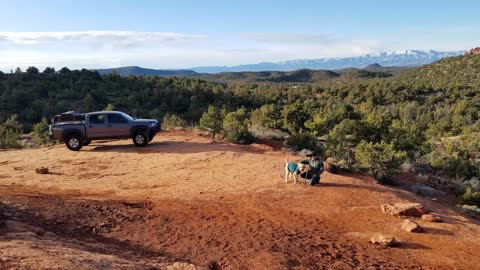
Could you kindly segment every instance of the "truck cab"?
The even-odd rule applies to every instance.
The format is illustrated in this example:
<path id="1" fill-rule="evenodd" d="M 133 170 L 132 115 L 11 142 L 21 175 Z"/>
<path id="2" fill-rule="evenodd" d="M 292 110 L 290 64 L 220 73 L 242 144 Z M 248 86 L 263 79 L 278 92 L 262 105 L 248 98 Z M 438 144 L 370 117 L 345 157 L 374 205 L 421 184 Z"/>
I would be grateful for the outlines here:
<path id="1" fill-rule="evenodd" d="M 104 137 L 113 138 L 111 137 L 128 138 L 130 135 L 130 130 L 131 126 L 130 122 L 134 122 L 134 119 L 128 115 L 120 112 L 98 112 L 94 113 L 90 113 L 86 115 L 86 130 L 89 138 L 93 139 L 97 138 L 100 139 Z"/>

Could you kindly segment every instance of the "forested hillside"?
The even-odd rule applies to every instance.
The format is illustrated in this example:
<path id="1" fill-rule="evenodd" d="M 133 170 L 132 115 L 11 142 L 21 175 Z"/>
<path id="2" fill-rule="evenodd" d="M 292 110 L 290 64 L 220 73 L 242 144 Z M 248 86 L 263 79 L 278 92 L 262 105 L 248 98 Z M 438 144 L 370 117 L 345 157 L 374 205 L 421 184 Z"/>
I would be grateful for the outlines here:
<path id="1" fill-rule="evenodd" d="M 426 87 L 438 90 L 441 89 L 467 89 L 467 88 L 479 90 L 480 88 L 480 58 L 478 54 L 474 55 L 467 55 L 443 59 L 430 65 L 425 66 L 420 69 L 403 74 L 403 78 L 400 80 L 408 80 L 417 83 L 417 85 L 422 84 Z"/>
<path id="2" fill-rule="evenodd" d="M 257 83 L 314 83 L 334 78 L 341 75 L 329 70 L 314 70 L 300 69 L 302 70 L 290 71 L 291 72 L 272 71 L 246 72 L 231 72 L 212 74 L 200 74 L 191 76 L 191 77 L 210 81 L 223 82 L 234 82 Z"/>
<path id="3" fill-rule="evenodd" d="M 190 78 L 133 76 L 124 77 L 114 74 L 101 76 L 97 72 L 85 70 L 71 71 L 65 68 L 57 72 L 50 68 L 40 72 L 33 67 L 24 72 L 18 71 L 12 74 L 0 73 L 0 123 L 16 113 L 26 132 L 44 117 L 50 118 L 55 114 L 70 110 L 87 111 L 102 110 L 109 104 L 134 116 L 163 119 L 166 115 L 193 125 L 198 124 L 201 117 L 212 104 L 211 116 L 224 117 L 258 129 L 280 132 L 291 135 L 287 143 L 298 148 L 311 145 L 312 138 L 324 136 L 328 142 L 323 148 L 325 155 L 333 158 L 340 167 L 365 169 L 380 179 L 392 176 L 400 164 L 407 161 L 413 164 L 423 164 L 457 178 L 468 179 L 480 176 L 478 157 L 480 142 L 478 134 L 480 130 L 480 54 L 450 58 L 393 77 L 385 75 L 383 71 L 349 71 L 340 76 L 336 73 L 301 71 L 285 73 L 229 73 L 229 80 L 254 76 L 255 83 L 219 83 Z M 293 75 L 297 81 L 316 83 L 294 83 L 288 82 Z M 266 82 L 258 83 L 262 76 Z"/>
<path id="4" fill-rule="evenodd" d="M 122 76 L 136 75 L 137 76 L 143 75 L 150 76 L 182 76 L 198 74 L 196 72 L 189 70 L 178 70 L 170 69 L 172 70 L 164 69 L 152 69 L 144 68 L 136 66 L 128 66 L 126 67 L 113 68 L 105 69 L 95 69 L 99 74 L 104 75 L 108 74 L 115 73 Z"/>
<path id="5" fill-rule="evenodd" d="M 224 83 L 229 82 L 252 83 L 320 83 L 335 78 L 347 79 L 358 78 L 356 79 L 365 78 L 388 77 L 393 76 L 393 74 L 387 71 L 393 71 L 397 73 L 402 72 L 399 70 L 406 70 L 403 68 L 381 68 L 377 69 L 349 69 L 336 71 L 326 70 L 314 70 L 302 69 L 288 72 L 274 71 L 244 72 L 231 72 L 212 74 L 199 74 L 191 75 L 190 77 L 204 80 Z"/>

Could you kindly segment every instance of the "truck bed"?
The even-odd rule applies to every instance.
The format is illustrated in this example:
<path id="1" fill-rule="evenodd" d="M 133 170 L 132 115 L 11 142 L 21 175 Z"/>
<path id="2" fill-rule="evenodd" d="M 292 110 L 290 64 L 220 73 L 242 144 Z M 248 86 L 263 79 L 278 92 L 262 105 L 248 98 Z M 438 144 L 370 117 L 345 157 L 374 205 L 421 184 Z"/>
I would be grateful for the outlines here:
<path id="1" fill-rule="evenodd" d="M 65 141 L 64 134 L 68 132 L 75 131 L 81 134 L 83 136 L 82 137 L 86 138 L 86 130 L 85 126 L 84 121 L 65 121 L 67 122 L 62 122 L 56 123 L 50 126 L 50 131 L 51 135 L 50 137 L 55 140 L 61 141 Z"/>

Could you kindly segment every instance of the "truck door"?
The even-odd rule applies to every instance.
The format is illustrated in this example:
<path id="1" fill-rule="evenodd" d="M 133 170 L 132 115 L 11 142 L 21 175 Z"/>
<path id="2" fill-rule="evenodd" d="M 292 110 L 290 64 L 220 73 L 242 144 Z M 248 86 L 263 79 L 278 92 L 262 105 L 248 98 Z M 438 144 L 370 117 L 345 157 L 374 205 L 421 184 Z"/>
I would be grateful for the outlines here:
<path id="1" fill-rule="evenodd" d="M 90 139 L 100 138 L 104 137 L 108 137 L 107 128 L 106 118 L 104 113 L 100 113 L 96 114 L 89 114 L 88 116 L 88 120 L 86 124 L 86 128 L 87 136 Z"/>
<path id="2" fill-rule="evenodd" d="M 116 113 L 109 113 L 107 114 L 108 132 L 112 137 L 127 138 L 129 137 L 129 122 L 125 117 L 120 114 Z"/>

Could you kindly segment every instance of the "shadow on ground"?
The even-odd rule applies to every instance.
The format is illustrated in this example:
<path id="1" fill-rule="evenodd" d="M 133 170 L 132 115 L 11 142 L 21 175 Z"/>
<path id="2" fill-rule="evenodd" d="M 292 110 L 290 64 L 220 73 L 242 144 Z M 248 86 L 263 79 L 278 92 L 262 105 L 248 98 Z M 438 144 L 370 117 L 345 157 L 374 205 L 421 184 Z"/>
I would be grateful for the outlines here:
<path id="1" fill-rule="evenodd" d="M 421 250 L 420 249 L 426 250 L 430 250 L 431 248 L 427 246 L 421 244 L 410 242 L 399 242 L 397 243 L 396 243 L 395 247 L 401 249 Z"/>
<path id="2" fill-rule="evenodd" d="M 98 152 L 114 152 L 137 153 L 145 154 L 158 153 L 163 153 L 167 154 L 174 153 L 188 154 L 210 152 L 229 152 L 252 153 L 261 154 L 265 152 L 264 150 L 255 148 L 255 147 L 247 145 L 234 145 L 223 142 L 199 143 L 195 142 L 177 141 L 165 141 L 161 142 L 153 142 L 144 147 L 136 147 L 132 144 L 124 145 L 116 145 L 92 143 L 87 147 L 83 148 L 83 151 Z"/>

